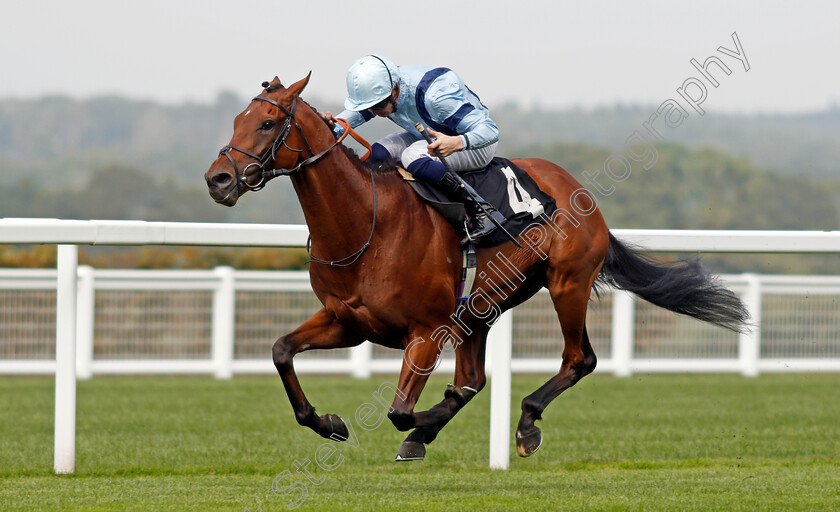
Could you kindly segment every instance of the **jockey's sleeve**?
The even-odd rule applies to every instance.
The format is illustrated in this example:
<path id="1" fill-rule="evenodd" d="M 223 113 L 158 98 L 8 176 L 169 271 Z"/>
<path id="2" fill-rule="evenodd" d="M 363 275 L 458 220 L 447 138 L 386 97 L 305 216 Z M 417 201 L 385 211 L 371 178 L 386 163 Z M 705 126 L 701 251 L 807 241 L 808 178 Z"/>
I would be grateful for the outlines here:
<path id="1" fill-rule="evenodd" d="M 436 121 L 453 132 L 460 135 L 465 149 L 475 149 L 485 147 L 499 140 L 499 130 L 494 121 L 490 118 L 489 113 L 476 95 L 470 91 L 455 73 L 450 70 L 441 76 L 430 86 L 425 98 L 426 107 L 431 117 Z"/>
<path id="2" fill-rule="evenodd" d="M 350 124 L 351 128 L 355 128 L 375 117 L 368 109 L 359 112 L 348 110 L 346 110 L 334 117 L 345 119 Z M 332 130 L 337 138 L 344 133 L 344 130 L 337 122 Z"/>

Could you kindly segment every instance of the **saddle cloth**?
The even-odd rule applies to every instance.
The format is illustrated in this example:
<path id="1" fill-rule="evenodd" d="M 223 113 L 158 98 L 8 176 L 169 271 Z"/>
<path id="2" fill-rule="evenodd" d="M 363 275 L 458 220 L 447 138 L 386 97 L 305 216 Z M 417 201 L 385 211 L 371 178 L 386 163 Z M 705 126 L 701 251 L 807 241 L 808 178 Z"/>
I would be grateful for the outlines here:
<path id="1" fill-rule="evenodd" d="M 517 236 L 530 225 L 552 215 L 557 207 L 554 199 L 539 189 L 538 185 L 527 173 L 507 159 L 496 157 L 483 169 L 458 173 L 460 177 L 477 191 L 482 197 L 493 205 L 507 220 L 502 224 L 513 236 Z M 461 236 L 465 236 L 465 212 L 463 204 L 452 201 L 434 186 L 411 178 L 408 172 L 400 168 L 400 173 L 406 178 L 412 188 L 448 220 L 454 226 Z M 510 239 L 498 229 L 477 243 L 482 247 L 493 247 Z"/>

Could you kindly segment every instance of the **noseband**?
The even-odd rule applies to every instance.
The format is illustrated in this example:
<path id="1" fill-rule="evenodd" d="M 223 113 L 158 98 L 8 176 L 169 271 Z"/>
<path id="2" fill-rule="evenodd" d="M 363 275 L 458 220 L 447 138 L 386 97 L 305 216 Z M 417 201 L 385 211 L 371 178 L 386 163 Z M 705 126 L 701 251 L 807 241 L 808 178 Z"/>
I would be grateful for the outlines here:
<path id="1" fill-rule="evenodd" d="M 281 110 L 287 116 L 277 136 L 272 144 L 261 156 L 231 144 L 224 146 L 218 154 L 226 156 L 234 168 L 237 180 L 237 187 L 255 191 L 262 189 L 270 178 L 282 175 L 289 175 L 295 173 L 304 165 L 312 163 L 313 159 L 308 159 L 291 169 L 266 169 L 267 164 L 274 162 L 279 148 L 284 147 L 295 153 L 301 153 L 304 149 L 296 149 L 287 145 L 286 141 L 291 131 L 292 123 L 297 129 L 309 153 L 314 154 L 300 126 L 295 120 L 295 116 L 297 98 L 293 99 L 291 109 L 287 109 L 272 99 L 262 96 L 257 96 L 252 99 L 267 102 Z M 233 149 L 257 161 L 249 163 L 241 172 L 231 154 Z M 248 177 L 252 175 L 259 175 L 259 180 L 254 184 L 248 183 Z M 256 170 L 250 174 L 249 171 L 252 167 Z"/>

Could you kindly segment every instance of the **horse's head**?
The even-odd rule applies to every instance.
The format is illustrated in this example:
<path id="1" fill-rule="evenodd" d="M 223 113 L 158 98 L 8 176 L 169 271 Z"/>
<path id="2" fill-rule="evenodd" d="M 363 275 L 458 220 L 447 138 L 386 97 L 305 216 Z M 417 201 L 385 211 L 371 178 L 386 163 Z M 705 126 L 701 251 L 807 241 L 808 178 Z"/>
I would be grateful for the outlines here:
<path id="1" fill-rule="evenodd" d="M 248 191 L 261 189 L 272 176 L 267 176 L 269 170 L 280 168 L 291 168 L 302 159 L 302 153 L 309 149 L 301 127 L 295 117 L 299 104 L 298 97 L 308 82 L 308 76 L 287 88 L 282 85 L 276 76 L 272 82 L 263 82 L 264 91 L 254 98 L 245 110 L 235 117 L 234 124 L 234 133 L 229 144 L 220 151 L 219 156 L 205 173 L 205 178 L 211 197 L 218 203 L 228 206 L 234 206 L 241 195 Z"/>

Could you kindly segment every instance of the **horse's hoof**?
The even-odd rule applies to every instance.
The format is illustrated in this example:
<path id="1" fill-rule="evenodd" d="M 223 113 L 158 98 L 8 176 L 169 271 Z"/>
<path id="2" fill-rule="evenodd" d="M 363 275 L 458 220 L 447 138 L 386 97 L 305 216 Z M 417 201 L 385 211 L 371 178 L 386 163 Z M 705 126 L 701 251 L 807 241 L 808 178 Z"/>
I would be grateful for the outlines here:
<path id="1" fill-rule="evenodd" d="M 349 431 L 344 421 L 340 416 L 333 414 L 325 414 L 322 418 L 328 422 L 329 428 L 328 436 L 322 436 L 341 442 L 346 441 L 349 437 Z"/>
<path id="2" fill-rule="evenodd" d="M 516 443 L 518 456 L 527 457 L 533 454 L 542 444 L 542 437 L 540 429 L 535 427 L 537 429 L 530 434 L 522 435 L 520 431 L 516 431 Z"/>
<path id="3" fill-rule="evenodd" d="M 395 457 L 395 461 L 404 461 L 423 460 L 426 452 L 425 447 L 422 443 L 411 441 L 404 441 Z"/>

